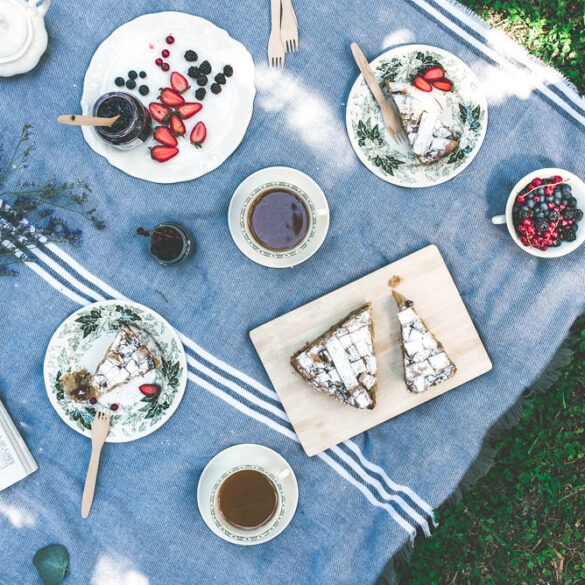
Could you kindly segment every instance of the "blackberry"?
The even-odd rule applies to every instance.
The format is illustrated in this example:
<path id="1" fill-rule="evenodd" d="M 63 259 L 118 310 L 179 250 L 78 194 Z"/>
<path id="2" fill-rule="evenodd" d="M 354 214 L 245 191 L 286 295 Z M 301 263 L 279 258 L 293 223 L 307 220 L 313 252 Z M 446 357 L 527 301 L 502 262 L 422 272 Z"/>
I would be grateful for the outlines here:
<path id="1" fill-rule="evenodd" d="M 131 90 L 135 89 L 136 87 L 136 82 L 132 79 L 128 79 L 126 82 L 126 87 Z"/>
<path id="2" fill-rule="evenodd" d="M 117 77 L 115 80 L 115 85 L 119 87 L 121 87 L 125 85 L 125 82 L 123 78 L 121 77 Z"/>
<path id="3" fill-rule="evenodd" d="M 139 76 L 144 79 L 147 75 L 145 71 L 140 71 Z"/>
<path id="4" fill-rule="evenodd" d="M 210 63 L 207 61 L 203 61 L 200 65 L 200 72 L 206 75 L 210 74 L 212 69 Z"/>
<path id="5" fill-rule="evenodd" d="M 188 76 L 192 78 L 196 78 L 199 76 L 200 72 L 199 68 L 195 66 L 191 66 L 188 70 L 188 73 L 187 71 Z"/>
<path id="6" fill-rule="evenodd" d="M 215 94 L 219 94 L 221 91 L 222 90 L 221 85 L 217 84 L 218 83 L 213 83 L 210 87 L 211 92 Z"/>
<path id="7" fill-rule="evenodd" d="M 136 79 L 138 75 L 136 71 L 132 70 L 131 69 L 128 73 L 128 77 L 132 80 L 134 80 Z"/>
<path id="8" fill-rule="evenodd" d="M 233 74 L 233 70 L 232 66 L 228 64 L 229 65 L 225 65 L 223 69 L 223 72 L 226 77 L 231 77 Z"/>
<path id="9" fill-rule="evenodd" d="M 222 73 L 218 73 L 214 78 L 217 83 L 221 85 L 225 84 L 226 82 L 226 78 L 224 74 Z"/>
<path id="10" fill-rule="evenodd" d="M 563 216 L 566 220 L 581 221 L 579 220 L 583 218 L 583 213 L 581 210 L 574 208 L 568 208 L 564 210 Z"/>
<path id="11" fill-rule="evenodd" d="M 548 217 L 551 222 L 555 222 L 559 220 L 560 216 L 559 212 L 555 210 L 551 210 L 549 213 Z"/>
<path id="12" fill-rule="evenodd" d="M 206 93 L 206 89 L 202 87 L 201 87 L 196 90 L 195 95 L 198 100 L 201 101 L 205 98 Z"/>
<path id="13" fill-rule="evenodd" d="M 197 78 L 196 81 L 199 86 L 204 86 L 208 83 L 208 79 L 207 76 L 201 73 Z"/>
<path id="14" fill-rule="evenodd" d="M 564 238 L 562 238 L 566 241 L 571 242 L 576 240 L 576 234 L 574 231 L 570 231 L 568 232 L 564 232 Z"/>
<path id="15" fill-rule="evenodd" d="M 548 221 L 541 219 L 539 219 L 533 223 L 534 226 L 537 232 L 544 232 L 548 229 L 549 225 Z"/>
<path id="16" fill-rule="evenodd" d="M 197 61 L 198 57 L 197 53 L 195 51 L 191 50 L 187 50 L 184 55 L 185 60 L 189 62 L 193 62 Z"/>
<path id="17" fill-rule="evenodd" d="M 521 223 L 525 220 L 531 218 L 532 214 L 528 211 L 522 210 L 518 213 L 518 218 Z"/>
<path id="18" fill-rule="evenodd" d="M 149 90 L 148 86 L 144 85 L 141 85 L 138 90 L 139 92 L 142 96 L 146 96 L 149 92 Z"/>

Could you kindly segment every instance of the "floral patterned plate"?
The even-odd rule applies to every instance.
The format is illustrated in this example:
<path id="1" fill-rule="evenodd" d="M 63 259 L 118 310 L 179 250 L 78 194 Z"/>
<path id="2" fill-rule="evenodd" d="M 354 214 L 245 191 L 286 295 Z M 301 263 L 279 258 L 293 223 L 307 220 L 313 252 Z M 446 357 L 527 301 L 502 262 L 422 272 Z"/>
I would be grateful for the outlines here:
<path id="1" fill-rule="evenodd" d="M 443 94 L 450 117 L 445 119 L 448 125 L 461 133 L 460 143 L 456 150 L 439 161 L 425 166 L 420 163 L 413 153 L 408 143 L 398 145 L 388 135 L 383 122 L 381 112 L 362 76 L 358 77 L 349 94 L 346 110 L 346 124 L 351 144 L 360 159 L 369 170 L 387 182 L 404 187 L 429 187 L 448 181 L 464 170 L 478 153 L 486 133 L 488 117 L 486 97 L 481 90 L 477 78 L 468 66 L 452 54 L 439 48 L 419 44 L 400 46 L 387 51 L 372 61 L 370 65 L 387 99 L 392 102 L 384 83 L 386 79 L 399 82 L 410 82 L 418 72 L 439 65 L 445 70 L 447 78 L 453 82 L 453 91 Z"/>
<path id="2" fill-rule="evenodd" d="M 47 393 L 51 404 L 66 424 L 83 435 L 90 437 L 93 418 L 97 407 L 109 408 L 115 402 L 120 407 L 112 415 L 108 442 L 126 442 L 146 436 L 162 426 L 172 415 L 180 403 L 186 386 L 187 376 L 186 360 L 183 347 L 174 329 L 159 315 L 147 307 L 128 301 L 112 301 L 100 302 L 87 306 L 70 315 L 59 327 L 49 342 L 44 363 L 44 377 Z M 119 328 L 124 325 L 129 325 L 143 332 L 146 344 L 161 363 L 157 369 L 103 395 L 95 406 L 70 400 L 65 394 L 59 380 L 63 373 L 84 368 L 93 373 L 101 361 Z M 162 389 L 152 397 L 143 396 L 138 387 L 145 383 L 156 384 Z"/>

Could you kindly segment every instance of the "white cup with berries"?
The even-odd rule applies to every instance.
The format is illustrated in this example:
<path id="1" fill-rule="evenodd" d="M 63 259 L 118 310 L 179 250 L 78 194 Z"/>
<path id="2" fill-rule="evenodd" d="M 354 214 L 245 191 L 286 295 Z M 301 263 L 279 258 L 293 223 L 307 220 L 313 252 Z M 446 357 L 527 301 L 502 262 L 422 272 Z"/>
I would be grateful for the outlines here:
<path id="1" fill-rule="evenodd" d="M 512 189 L 507 202 L 505 214 L 492 217 L 493 224 L 506 224 L 509 232 L 516 244 L 529 254 L 539 257 L 550 258 L 564 256 L 579 247 L 585 239 L 585 222 L 583 221 L 585 205 L 585 183 L 571 172 L 557 168 L 545 168 L 528 173 Z"/>

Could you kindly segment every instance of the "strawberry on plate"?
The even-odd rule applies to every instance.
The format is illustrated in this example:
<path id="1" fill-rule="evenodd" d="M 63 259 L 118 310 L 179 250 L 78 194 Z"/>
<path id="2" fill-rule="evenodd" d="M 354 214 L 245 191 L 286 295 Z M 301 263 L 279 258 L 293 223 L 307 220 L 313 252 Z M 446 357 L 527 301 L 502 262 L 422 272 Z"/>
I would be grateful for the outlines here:
<path id="1" fill-rule="evenodd" d="M 198 122 L 193 129 L 190 135 L 190 142 L 197 148 L 201 148 L 202 144 L 206 138 L 207 132 L 205 124 L 202 122 Z"/>
<path id="2" fill-rule="evenodd" d="M 176 137 L 172 134 L 168 127 L 164 126 L 159 126 L 155 128 L 154 135 L 155 140 L 165 145 L 170 146 L 177 146 L 178 142 Z"/>
<path id="3" fill-rule="evenodd" d="M 139 390 L 145 395 L 151 397 L 149 396 L 153 396 L 156 394 L 160 391 L 160 387 L 158 385 L 152 384 L 144 384 L 139 387 Z"/>
<path id="4" fill-rule="evenodd" d="M 173 113 L 170 120 L 170 130 L 175 136 L 180 135 L 184 135 L 186 131 L 185 125 L 179 116 Z"/>
<path id="5" fill-rule="evenodd" d="M 194 115 L 202 109 L 202 104 L 197 102 L 188 102 L 190 103 L 185 103 L 177 107 L 177 112 L 182 119 L 188 119 Z"/>
<path id="6" fill-rule="evenodd" d="M 170 106 L 177 106 L 183 104 L 185 101 L 183 97 L 179 93 L 172 89 L 168 88 L 164 88 L 161 93 L 159 97 L 163 104 Z"/>
<path id="7" fill-rule="evenodd" d="M 188 82 L 185 77 L 181 74 L 177 72 L 172 72 L 170 80 L 171 86 L 176 92 L 180 93 L 184 93 L 190 86 Z"/>
<path id="8" fill-rule="evenodd" d="M 178 148 L 169 146 L 155 146 L 150 149 L 151 157 L 155 160 L 159 162 L 165 162 L 177 155 L 179 151 Z"/>
<path id="9" fill-rule="evenodd" d="M 433 86 L 426 80 L 423 77 L 420 76 L 416 77 L 413 83 L 415 87 L 424 92 L 431 92 L 433 88 Z"/>
<path id="10" fill-rule="evenodd" d="M 435 88 L 445 92 L 450 92 L 452 89 L 452 83 L 450 80 L 446 79 L 440 79 L 442 80 L 433 81 L 433 83 L 432 83 Z"/>
<path id="11" fill-rule="evenodd" d="M 436 66 L 427 70 L 422 76 L 425 80 L 430 81 L 434 81 L 442 79 L 445 77 L 445 72 L 441 66 Z"/>
<path id="12" fill-rule="evenodd" d="M 170 113 L 170 108 L 165 105 L 156 102 L 149 104 L 149 109 L 150 113 L 155 120 L 162 123 L 166 123 L 167 120 Z"/>

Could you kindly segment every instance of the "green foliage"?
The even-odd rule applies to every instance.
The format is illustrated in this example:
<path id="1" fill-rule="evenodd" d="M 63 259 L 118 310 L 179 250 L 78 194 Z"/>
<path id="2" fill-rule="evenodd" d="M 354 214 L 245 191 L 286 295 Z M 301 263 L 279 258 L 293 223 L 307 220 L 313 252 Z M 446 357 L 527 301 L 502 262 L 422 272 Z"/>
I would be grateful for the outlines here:
<path id="1" fill-rule="evenodd" d="M 546 61 L 560 71 L 575 84 L 581 93 L 585 93 L 585 0 L 461 0 L 463 4 L 477 12 L 491 24 L 504 30 L 514 38 L 526 46 L 530 52 Z"/>
<path id="2" fill-rule="evenodd" d="M 531 407 L 516 427 L 503 435 L 497 443 L 494 467 L 453 507 L 447 506 L 437 512 L 439 526 L 429 539 L 418 538 L 410 564 L 401 569 L 401 583 L 411 585 L 583 585 L 585 581 L 585 417 L 585 314 L 577 322 L 575 327 L 581 338 L 572 361 L 561 373 L 553 390 L 531 397 Z"/>
<path id="3" fill-rule="evenodd" d="M 33 563 L 37 569 L 42 579 L 44 585 L 60 585 L 63 581 L 68 570 L 69 560 L 69 554 L 67 550 L 63 545 L 55 544 L 46 547 L 37 551 L 33 558 Z"/>

